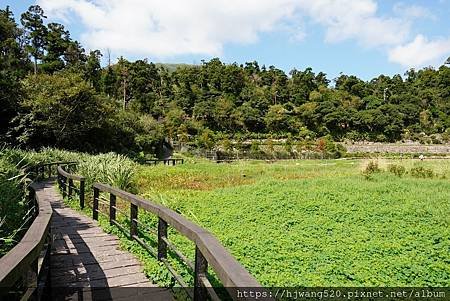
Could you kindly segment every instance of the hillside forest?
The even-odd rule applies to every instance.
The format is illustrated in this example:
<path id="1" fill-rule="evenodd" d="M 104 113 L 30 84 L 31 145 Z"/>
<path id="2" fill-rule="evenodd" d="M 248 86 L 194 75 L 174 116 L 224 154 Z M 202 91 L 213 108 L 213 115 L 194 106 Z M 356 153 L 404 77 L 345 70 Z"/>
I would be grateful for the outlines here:
<path id="1" fill-rule="evenodd" d="M 291 138 L 297 141 L 314 140 L 323 137 L 336 141 L 342 140 L 392 142 L 403 140 L 421 141 L 425 137 L 435 143 L 449 142 L 450 135 L 450 59 L 438 68 L 411 69 L 400 75 L 389 76 L 381 75 L 369 81 L 365 81 L 353 75 L 340 74 L 336 79 L 329 79 L 324 72 L 313 72 L 312 68 L 294 69 L 287 73 L 273 66 L 264 66 L 255 61 L 242 64 L 224 64 L 217 58 L 194 65 L 180 65 L 173 68 L 144 59 L 131 62 L 122 57 L 113 62 L 98 50 L 87 52 L 79 42 L 73 39 L 64 25 L 47 21 L 44 11 L 38 6 L 32 6 L 17 19 L 8 7 L 0 10 L 0 140 L 6 144 L 35 149 L 47 146 L 90 152 L 112 151 L 133 154 L 149 152 L 165 138 L 204 148 L 211 149 L 226 140 L 267 139 Z M 101 60 L 108 62 L 103 67 Z"/>

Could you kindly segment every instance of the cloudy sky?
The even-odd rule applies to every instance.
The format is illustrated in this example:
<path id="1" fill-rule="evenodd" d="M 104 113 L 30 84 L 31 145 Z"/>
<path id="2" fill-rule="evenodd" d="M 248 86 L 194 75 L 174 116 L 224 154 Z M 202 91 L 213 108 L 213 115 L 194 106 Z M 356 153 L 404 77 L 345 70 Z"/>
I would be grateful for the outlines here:
<path id="1" fill-rule="evenodd" d="M 331 79 L 341 72 L 369 79 L 382 73 L 392 75 L 397 73 L 403 74 L 406 69 L 441 65 L 450 54 L 450 0 L 233 0 L 17 0 L 0 0 L 2 8 L 9 4 L 17 15 L 27 9 L 28 5 L 38 4 L 45 10 L 48 20 L 62 23 L 71 31 L 73 38 L 80 40 L 87 49 L 111 50 L 112 59 L 122 55 L 130 60 L 145 58 L 157 62 L 180 63 L 198 63 L 216 56 L 229 63 L 257 60 L 260 64 L 273 65 L 287 71 L 293 68 L 302 69 L 310 66 L 316 71 L 325 71 Z"/>

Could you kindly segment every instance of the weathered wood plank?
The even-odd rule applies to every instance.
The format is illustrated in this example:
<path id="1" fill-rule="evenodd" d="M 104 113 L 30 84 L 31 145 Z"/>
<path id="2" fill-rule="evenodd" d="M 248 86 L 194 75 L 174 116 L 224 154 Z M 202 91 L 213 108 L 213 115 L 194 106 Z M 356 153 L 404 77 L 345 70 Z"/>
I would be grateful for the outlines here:
<path id="1" fill-rule="evenodd" d="M 53 216 L 51 224 L 52 234 L 55 238 L 52 248 L 51 258 L 50 262 L 52 287 L 72 288 L 118 286 L 130 286 L 137 285 L 145 287 L 157 287 L 147 279 L 142 271 L 142 267 L 138 260 L 128 253 L 119 249 L 119 241 L 117 237 L 103 232 L 96 221 L 84 216 L 72 209 L 64 206 L 60 196 L 52 186 L 46 192 L 48 200 L 53 208 Z"/>

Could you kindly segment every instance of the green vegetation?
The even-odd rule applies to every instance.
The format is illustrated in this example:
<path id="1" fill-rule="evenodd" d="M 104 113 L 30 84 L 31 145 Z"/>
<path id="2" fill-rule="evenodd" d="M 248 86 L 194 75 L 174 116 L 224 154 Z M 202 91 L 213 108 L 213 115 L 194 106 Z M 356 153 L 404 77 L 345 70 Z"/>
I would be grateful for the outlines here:
<path id="1" fill-rule="evenodd" d="M 43 163 L 62 161 L 79 162 L 76 172 L 86 177 L 86 183 L 87 193 L 91 193 L 91 187 L 94 182 L 100 182 L 109 184 L 131 192 L 135 191 L 133 183 L 133 176 L 135 175 L 136 163 L 122 155 L 111 153 L 96 155 L 90 155 L 83 153 L 72 152 L 46 148 L 38 152 L 13 149 L 2 147 L 0 150 L 0 256 L 5 253 L 20 240 L 21 236 L 25 232 L 24 219 L 27 210 L 25 202 L 26 190 L 28 184 L 30 180 L 26 171 L 26 167 L 32 166 Z"/>
<path id="2" fill-rule="evenodd" d="M 262 144 L 269 144 L 270 139 L 284 139 L 286 153 L 293 155 L 297 141 L 319 145 L 321 136 L 331 140 L 357 140 L 384 141 L 415 140 L 425 143 L 444 143 L 450 140 L 450 68 L 444 64 L 438 69 L 408 70 L 404 76 L 396 75 L 392 77 L 383 75 L 366 82 L 354 76 L 343 74 L 333 80 L 334 87 L 323 72 L 315 73 L 310 67 L 303 70 L 292 69 L 288 74 L 273 66 L 261 66 L 256 62 L 241 64 L 224 64 L 216 58 L 198 65 L 168 65 L 151 63 L 145 59 L 131 62 L 121 57 L 116 63 L 103 67 L 99 64 L 102 54 L 97 50 L 86 53 L 80 44 L 72 38 L 62 24 L 44 22 L 45 14 L 39 6 L 31 6 L 21 17 L 21 26 L 16 23 L 9 8 L 0 10 L 0 96 L 2 102 L 0 118 L 0 139 L 16 146 L 35 148 L 47 146 L 90 152 L 106 152 L 113 151 L 136 157 L 157 151 L 165 137 L 189 146 L 211 149 L 226 145 L 230 151 L 250 140 L 258 140 L 251 150 L 255 157 L 260 157 Z M 327 152 L 338 153 L 326 147 Z"/>
<path id="3" fill-rule="evenodd" d="M 447 286 L 450 282 L 448 255 L 449 241 L 450 184 L 447 179 L 450 175 L 450 168 L 445 160 L 420 161 L 416 160 L 329 160 L 281 161 L 269 164 L 263 161 L 243 161 L 231 164 L 215 164 L 205 160 L 188 159 L 186 164 L 174 167 L 160 166 L 149 167 L 135 163 L 123 156 L 115 154 L 90 155 L 44 148 L 41 152 L 28 152 L 3 148 L 1 157 L 2 174 L 2 253 L 14 244 L 13 238 L 24 209 L 21 201 L 24 191 L 17 176 L 20 168 L 34 163 L 61 160 L 80 161 L 77 173 L 87 177 L 88 186 L 95 181 L 105 182 L 139 194 L 146 198 L 171 208 L 213 233 L 224 245 L 262 284 L 270 286 L 291 286 L 295 285 L 316 286 L 403 286 L 407 285 L 428 286 Z M 167 270 L 136 243 L 127 240 L 126 236 L 103 220 L 102 224 L 105 229 L 120 236 L 124 248 L 136 254 L 145 265 L 147 275 L 161 285 L 175 285 Z M 188 257 L 193 258 L 194 244 L 170 229 L 169 237 Z M 193 281 L 188 271 L 172 254 L 169 259 L 189 283 Z M 157 221 L 154 216 L 140 212 L 140 218 L 148 227 L 156 229 Z M 140 234 L 151 245 L 156 246 L 156 238 L 143 229 Z M 367 169 L 374 170 L 368 182 L 360 172 Z M 117 204 L 122 211 L 128 212 L 129 206 L 119 199 Z M 433 177 L 417 177 L 418 171 L 432 172 Z M 119 213 L 118 217 L 124 224 L 129 223 Z M 77 201 L 70 201 L 72 206 L 77 207 Z M 213 274 L 212 282 L 218 283 Z M 88 202 L 92 196 L 89 191 Z"/>
<path id="4" fill-rule="evenodd" d="M 60 23 L 44 23 L 45 15 L 40 6 L 31 6 L 21 17 L 21 26 L 17 24 L 9 7 L 0 10 L 0 141 L 9 146 L 0 148 L 0 255 L 9 250 L 19 238 L 26 209 L 24 203 L 27 180 L 26 167 L 43 162 L 60 161 L 78 161 L 76 173 L 87 177 L 87 189 L 97 180 L 143 196 L 173 209 L 214 233 L 232 253 L 264 286 L 450 286 L 450 217 L 450 169 L 447 161 L 377 160 L 367 161 L 347 160 L 285 161 L 269 164 L 263 161 L 249 161 L 219 165 L 196 159 L 188 159 L 187 164 L 171 168 L 165 166 L 147 167 L 134 162 L 160 151 L 166 139 L 177 140 L 180 145 L 205 150 L 218 150 L 231 154 L 242 152 L 261 159 L 296 158 L 336 158 L 343 156 L 346 151 L 334 141 L 351 140 L 389 141 L 416 140 L 425 143 L 445 143 L 450 141 L 450 68 L 448 62 L 437 69 L 408 70 L 404 76 L 380 76 L 366 82 L 356 77 L 342 74 L 331 85 L 325 74 L 308 68 L 302 71 L 294 69 L 288 74 L 273 66 L 261 66 L 256 62 L 226 65 L 216 58 L 198 65 L 167 66 L 154 64 L 145 60 L 130 62 L 123 58 L 105 68 L 100 65 L 101 53 L 97 50 L 87 53 Z M 163 285 L 174 284 L 166 269 L 142 249 L 123 237 L 124 247 L 138 254 L 151 278 Z M 193 244 L 171 230 L 169 237 L 192 259 L 194 251 Z M 192 285 L 188 272 L 174 257 L 169 259 Z M 140 217 L 149 227 L 156 227 L 157 219 L 143 213 Z M 144 230 L 141 234 L 153 246 L 157 241 Z M 118 200 L 118 207 L 125 211 L 129 208 Z"/>
<path id="5" fill-rule="evenodd" d="M 359 173 L 366 166 L 368 162 L 352 160 L 332 160 L 328 161 L 291 161 L 269 164 L 259 161 L 240 162 L 235 164 L 223 165 L 200 161 L 171 168 L 161 166 L 153 167 L 141 167 L 137 175 L 137 184 L 141 195 L 171 208 L 214 233 L 241 263 L 264 285 L 277 286 L 448 286 L 450 282 L 450 264 L 448 255 L 450 231 L 450 183 L 441 176 L 450 176 L 450 170 L 446 161 L 414 162 L 410 160 L 380 160 L 371 164 L 379 166 L 369 182 Z M 440 178 L 428 179 L 416 178 L 407 174 L 400 178 L 387 172 L 389 164 L 395 164 L 409 170 L 420 168 L 433 170 Z M 188 254 L 192 254 L 192 245 L 182 240 L 178 235 L 171 233 L 170 237 Z"/>
<path id="6" fill-rule="evenodd" d="M 435 176 L 433 170 L 431 169 L 425 168 L 421 166 L 420 167 L 416 167 L 412 169 L 411 170 L 411 175 L 418 178 L 432 178 Z"/>
<path id="7" fill-rule="evenodd" d="M 372 179 L 372 176 L 373 174 L 381 172 L 381 170 L 379 167 L 377 162 L 375 161 L 370 161 L 367 165 L 362 172 L 363 176 L 367 179 Z"/>
<path id="8" fill-rule="evenodd" d="M 14 245 L 17 240 L 17 235 L 21 229 L 22 218 L 25 214 L 24 202 L 25 193 L 23 186 L 24 177 L 20 175 L 20 172 L 18 168 L 12 161 L 11 155 L 7 149 L 1 149 L 0 152 L 0 214 L 0 256 L 5 253 Z"/>
<path id="9" fill-rule="evenodd" d="M 389 172 L 390 172 L 398 176 L 398 177 L 402 177 L 406 172 L 406 168 L 404 166 L 395 164 L 390 164 L 388 167 Z"/>
<path id="10" fill-rule="evenodd" d="M 76 168 L 75 173 L 84 176 L 86 179 L 86 186 L 89 190 L 94 182 L 106 183 L 118 188 L 132 192 L 134 191 L 133 178 L 135 174 L 136 164 L 125 156 L 112 153 L 102 154 L 94 156 L 85 156 L 79 163 Z"/>

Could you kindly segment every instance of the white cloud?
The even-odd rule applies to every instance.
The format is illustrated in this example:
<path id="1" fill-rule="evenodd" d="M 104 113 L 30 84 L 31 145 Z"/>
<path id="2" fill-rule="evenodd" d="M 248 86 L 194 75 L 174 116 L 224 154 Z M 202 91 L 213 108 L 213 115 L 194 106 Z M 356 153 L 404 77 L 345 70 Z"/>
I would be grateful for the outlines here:
<path id="1" fill-rule="evenodd" d="M 317 0 L 315 1 L 302 1 L 301 8 L 311 17 L 313 21 L 320 24 L 326 28 L 326 41 L 331 42 L 338 42 L 350 39 L 354 39 L 364 46 L 373 47 L 399 44 L 406 39 L 409 33 L 410 24 L 406 21 L 398 18 L 386 18 L 377 16 L 377 3 L 372 0 L 361 0 L 357 1 L 351 0 Z"/>
<path id="2" fill-rule="evenodd" d="M 413 68 L 411 67 L 417 68 L 432 65 L 441 65 L 450 54 L 450 38 L 445 39 L 443 38 L 433 40 L 429 40 L 422 35 L 417 35 L 413 41 L 409 43 L 395 47 L 389 51 L 389 60 L 393 62 L 398 63 L 406 67 Z"/>
<path id="3" fill-rule="evenodd" d="M 273 30 L 278 22 L 283 19 L 289 19 L 294 11 L 293 0 L 278 0 L 275 6 L 271 0 L 221 0 L 215 1 L 193 0 L 188 1 L 182 0 L 161 1 L 157 0 L 129 0 L 125 1 L 117 0 L 39 0 L 38 2 L 50 16 L 68 19 L 70 14 L 78 16 L 87 30 L 82 36 L 82 41 L 92 48 L 110 48 L 115 51 L 137 54 L 149 54 L 159 56 L 167 56 L 183 54 L 209 54 L 216 55 L 220 54 L 225 43 L 251 43 L 257 41 L 259 33 Z"/>
<path id="4" fill-rule="evenodd" d="M 66 22 L 76 22 L 84 25 L 81 41 L 90 49 L 111 49 L 115 54 L 147 56 L 161 58 L 187 54 L 221 55 L 224 45 L 232 43 L 242 44 L 257 42 L 261 32 L 282 32 L 289 35 L 294 42 L 303 41 L 308 37 L 307 26 L 319 26 L 325 29 L 325 42 L 336 43 L 347 40 L 353 40 L 365 47 L 376 48 L 388 54 L 390 61 L 408 66 L 413 63 L 420 65 L 436 61 L 446 52 L 448 40 L 429 41 L 423 36 L 416 37 L 411 43 L 410 28 L 414 18 L 429 16 L 429 12 L 421 6 L 399 3 L 394 6 L 395 16 L 383 16 L 379 14 L 376 0 L 248 0 L 244 1 L 238 0 L 102 0 L 36 0 L 51 18 L 58 18 Z"/>
<path id="5" fill-rule="evenodd" d="M 87 30 L 82 34 L 82 40 L 90 48 L 110 48 L 115 51 L 137 54 L 147 54 L 159 56 L 168 56 L 182 54 L 220 54 L 225 43 L 251 43 L 257 41 L 259 33 L 276 30 L 284 23 L 297 25 L 288 31 L 294 40 L 302 40 L 305 36 L 304 28 L 300 28 L 294 18 L 301 14 L 309 17 L 326 28 L 326 41 L 337 42 L 352 38 L 368 46 L 390 45 L 403 40 L 408 33 L 408 25 L 399 20 L 376 17 L 377 7 L 375 0 L 318 0 L 314 1 L 300 0 L 218 0 L 214 1 L 202 0 L 169 0 L 165 1 L 157 0 L 38 0 L 38 4 L 42 6 L 49 16 L 67 20 L 80 18 Z"/>
<path id="6" fill-rule="evenodd" d="M 402 17 L 407 18 L 413 19 L 416 18 L 423 18 L 435 20 L 437 19 L 435 15 L 427 8 L 416 4 L 409 5 L 402 2 L 401 2 L 394 4 L 393 10 L 396 14 Z"/>

